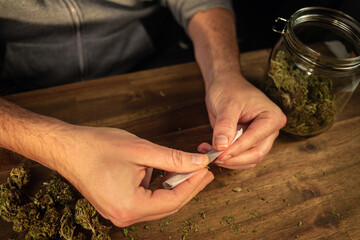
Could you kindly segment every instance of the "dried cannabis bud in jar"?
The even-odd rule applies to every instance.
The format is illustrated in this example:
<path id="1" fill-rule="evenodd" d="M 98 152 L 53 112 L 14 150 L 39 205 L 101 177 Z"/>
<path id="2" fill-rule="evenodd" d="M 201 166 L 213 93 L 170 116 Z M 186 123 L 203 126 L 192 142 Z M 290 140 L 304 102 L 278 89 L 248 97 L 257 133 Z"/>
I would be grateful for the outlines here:
<path id="1" fill-rule="evenodd" d="M 284 51 L 278 51 L 274 59 L 271 59 L 268 75 L 268 79 L 264 83 L 263 90 L 274 102 L 280 106 L 287 117 L 287 123 L 283 130 L 284 131 L 297 136 L 310 136 L 319 133 L 323 130 L 327 129 L 334 122 L 337 109 L 335 105 L 335 97 L 332 91 L 332 80 L 329 78 L 321 77 L 309 71 L 304 71 L 296 66 L 289 56 L 288 58 Z"/>

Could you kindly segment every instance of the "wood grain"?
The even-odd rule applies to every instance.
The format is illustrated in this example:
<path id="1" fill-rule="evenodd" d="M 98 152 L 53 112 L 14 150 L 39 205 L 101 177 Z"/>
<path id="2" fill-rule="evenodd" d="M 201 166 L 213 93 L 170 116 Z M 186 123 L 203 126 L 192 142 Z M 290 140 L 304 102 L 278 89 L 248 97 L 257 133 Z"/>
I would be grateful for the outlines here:
<path id="1" fill-rule="evenodd" d="M 138 239 L 181 239 L 187 228 L 189 232 L 185 239 L 219 239 L 223 240 L 244 239 L 360 239 L 360 180 L 359 176 L 360 168 L 360 92 L 358 88 L 332 128 L 318 136 L 306 139 L 296 140 L 282 134 L 276 140 L 272 149 L 263 162 L 254 169 L 246 171 L 232 171 L 212 165 L 211 169 L 215 175 L 215 180 L 177 213 L 164 219 L 136 224 L 136 230 L 129 232 Z M 159 144 L 183 150 L 195 152 L 198 144 L 204 141 L 210 142 L 212 131 L 208 121 L 201 75 L 196 62 L 106 78 L 7 96 L 7 99 L 35 112 L 56 117 L 75 124 L 98 126 L 106 126 L 122 128 Z M 263 80 L 270 51 L 268 49 L 241 54 L 241 64 L 245 76 L 257 86 Z M 24 160 L 21 156 L 3 150 L 0 154 L 0 180 L 4 181 L 11 167 Z M 0 239 L 7 239 L 11 234 L 11 225 L 1 220 L 0 225 Z M 112 239 L 125 239 L 121 229 L 113 227 L 112 232 Z M 228 223 L 222 217 L 233 216 L 234 220 Z M 242 188 L 241 192 L 234 192 L 233 188 Z M 47 171 L 44 167 L 39 174 Z M 148 226 L 151 230 L 146 230 L 143 226 Z M 141 238 L 134 235 L 139 234 Z"/>

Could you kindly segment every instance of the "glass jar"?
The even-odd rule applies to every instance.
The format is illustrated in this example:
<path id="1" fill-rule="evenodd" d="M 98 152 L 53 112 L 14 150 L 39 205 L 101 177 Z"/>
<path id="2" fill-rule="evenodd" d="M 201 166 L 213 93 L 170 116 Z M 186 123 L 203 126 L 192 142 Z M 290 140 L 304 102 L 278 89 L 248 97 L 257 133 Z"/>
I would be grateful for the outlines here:
<path id="1" fill-rule="evenodd" d="M 320 7 L 308 7 L 296 11 L 288 20 L 281 18 L 275 20 L 274 31 L 282 35 L 272 50 L 269 61 L 266 79 L 263 84 L 262 89 L 283 111 L 287 117 L 287 125 L 281 130 L 292 135 L 307 137 L 319 134 L 331 127 L 337 117 L 349 100 L 360 80 L 360 24 L 353 18 L 339 11 Z M 279 23 L 283 23 L 283 27 L 279 29 Z"/>

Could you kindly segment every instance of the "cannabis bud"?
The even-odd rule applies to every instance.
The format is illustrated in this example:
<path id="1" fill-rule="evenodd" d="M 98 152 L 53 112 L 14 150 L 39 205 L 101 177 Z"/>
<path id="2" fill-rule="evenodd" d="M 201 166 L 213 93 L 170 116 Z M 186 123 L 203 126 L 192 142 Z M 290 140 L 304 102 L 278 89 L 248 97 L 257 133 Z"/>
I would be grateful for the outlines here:
<path id="1" fill-rule="evenodd" d="M 25 236 L 26 240 L 58 239 L 73 240 L 84 240 L 89 239 L 90 234 L 85 234 L 81 231 L 91 230 L 92 240 L 110 240 L 109 232 L 111 228 L 100 223 L 99 215 L 93 206 L 84 198 L 80 199 L 76 201 L 74 192 L 69 184 L 58 176 L 53 176 L 49 181 L 44 183 L 40 190 L 32 197 L 25 192 L 23 187 L 29 182 L 30 176 L 30 172 L 22 164 L 20 166 L 12 169 L 6 183 L 0 184 L 0 216 L 5 220 L 9 222 L 13 222 L 13 230 L 17 232 L 27 232 Z M 80 225 L 84 228 L 76 228 Z"/>
<path id="2" fill-rule="evenodd" d="M 25 238 L 28 239 L 49 239 L 54 238 L 58 235 L 59 227 L 60 229 L 59 220 L 59 214 L 55 207 L 54 209 L 53 207 L 47 209 L 43 217 L 43 218 L 36 222 L 31 225 L 27 234 Z"/>
<path id="3" fill-rule="evenodd" d="M 87 199 L 83 198 L 78 200 L 75 206 L 75 219 L 76 223 L 80 225 L 84 228 L 88 230 L 91 230 L 93 234 L 91 239 L 94 240 L 110 240 L 109 233 L 110 229 L 111 228 L 101 224 L 99 221 L 98 214 L 94 207 L 89 203 Z"/>
<path id="4" fill-rule="evenodd" d="M 40 189 L 38 193 L 35 194 L 34 200 L 34 204 L 41 209 L 46 209 L 46 208 L 54 206 L 55 203 L 52 196 L 48 193 L 47 193 L 46 189 Z"/>
<path id="5" fill-rule="evenodd" d="M 332 91 L 332 80 L 328 78 L 322 77 L 314 73 L 304 71 L 297 66 L 290 56 L 287 56 L 284 51 L 278 51 L 274 59 L 271 60 L 268 75 L 268 79 L 264 83 L 264 92 L 277 104 L 278 104 L 287 116 L 287 123 L 283 130 L 294 135 L 307 136 L 315 134 L 324 129 L 328 128 L 333 123 L 336 114 L 335 97 Z"/>
<path id="6" fill-rule="evenodd" d="M 65 205 L 69 203 L 73 200 L 74 200 L 74 194 L 69 184 L 68 184 L 59 177 L 57 176 L 53 176 L 51 180 L 49 182 L 47 186 L 47 192 L 51 194 L 55 202 L 56 203 L 60 204 Z"/>
<path id="7" fill-rule="evenodd" d="M 21 232 L 25 231 L 29 229 L 31 225 L 35 224 L 39 219 L 40 221 L 40 213 L 36 207 L 34 203 L 28 203 L 21 206 L 17 208 L 17 213 L 13 220 L 14 225 L 13 226 L 13 230 L 17 232 Z"/>
<path id="8" fill-rule="evenodd" d="M 59 230 L 60 236 L 61 236 L 65 238 L 67 240 L 72 240 L 74 235 L 74 231 L 75 229 L 73 216 L 71 210 L 69 206 L 65 206 L 64 211 L 63 209 L 63 214 L 60 220 L 60 232 Z"/>
<path id="9" fill-rule="evenodd" d="M 83 198 L 77 201 L 75 207 L 75 219 L 76 223 L 80 225 L 84 228 L 88 230 L 92 230 L 93 234 L 95 232 L 94 223 L 93 224 L 93 219 L 97 213 L 97 212 L 87 199 Z"/>
<path id="10" fill-rule="evenodd" d="M 17 209 L 19 206 L 21 202 L 21 194 L 20 190 L 16 187 L 15 186 L 11 186 L 10 187 L 8 183 L 4 183 L 0 185 L 0 214 L 2 218 L 6 221 L 11 222 L 13 221 L 17 213 Z"/>
<path id="11" fill-rule="evenodd" d="M 30 173 L 29 169 L 25 168 L 25 167 L 23 164 L 19 166 L 14 168 L 11 170 L 9 180 L 11 185 L 14 184 L 20 189 L 30 181 Z"/>
<path id="12" fill-rule="evenodd" d="M 80 231 L 77 235 L 72 238 L 72 240 L 86 240 L 87 239 L 85 234 L 81 232 Z"/>
<path id="13" fill-rule="evenodd" d="M 34 202 L 38 207 L 42 209 L 47 209 L 45 208 L 53 206 L 56 204 L 66 205 L 67 204 L 74 200 L 74 194 L 69 184 L 68 184 L 59 177 L 57 176 L 53 176 L 50 180 L 50 181 L 43 184 L 43 188 L 39 190 L 39 191 L 35 196 Z"/>
<path id="14" fill-rule="evenodd" d="M 96 216 L 93 221 L 94 225 L 95 231 L 92 236 L 91 240 L 109 240 L 111 239 L 109 235 L 109 230 L 110 232 L 111 227 L 106 226 L 101 224 L 99 221 L 98 216 Z"/>

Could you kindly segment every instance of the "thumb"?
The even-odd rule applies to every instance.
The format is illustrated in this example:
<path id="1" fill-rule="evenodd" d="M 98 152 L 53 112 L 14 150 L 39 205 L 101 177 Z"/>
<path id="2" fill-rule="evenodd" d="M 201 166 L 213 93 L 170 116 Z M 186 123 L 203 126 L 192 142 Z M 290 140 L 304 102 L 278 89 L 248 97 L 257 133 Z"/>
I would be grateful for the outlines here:
<path id="1" fill-rule="evenodd" d="M 147 152 L 147 154 L 143 155 L 141 164 L 146 166 L 164 170 L 171 172 L 176 172 L 181 173 L 192 172 L 200 169 L 205 167 L 209 162 L 209 158 L 204 154 L 191 153 L 185 152 L 178 150 L 169 148 L 151 143 L 150 142 L 150 147 Z"/>
<path id="2" fill-rule="evenodd" d="M 238 119 L 238 115 L 236 115 L 237 111 L 233 111 L 232 107 L 228 107 L 223 109 L 217 114 L 214 128 L 213 133 L 213 137 L 212 141 L 213 143 L 213 147 L 217 150 L 224 150 L 228 148 L 234 137 L 237 129 Z"/>

